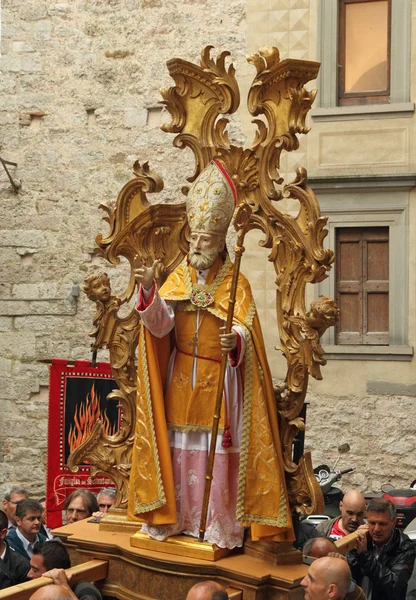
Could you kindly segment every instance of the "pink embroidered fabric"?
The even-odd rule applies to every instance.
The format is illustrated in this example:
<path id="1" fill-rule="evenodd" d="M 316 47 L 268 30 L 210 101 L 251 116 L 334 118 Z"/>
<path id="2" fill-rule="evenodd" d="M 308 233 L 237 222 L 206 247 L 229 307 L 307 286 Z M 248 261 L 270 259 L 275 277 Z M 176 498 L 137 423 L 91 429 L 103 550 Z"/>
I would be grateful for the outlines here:
<path id="1" fill-rule="evenodd" d="M 209 448 L 210 434 L 191 432 L 193 433 L 170 432 L 178 523 L 174 525 L 162 526 L 143 525 L 141 530 L 156 539 L 162 540 L 170 536 L 182 533 L 192 536 L 198 537 Z M 209 543 L 214 543 L 223 548 L 242 547 L 244 528 L 236 521 L 237 480 L 239 461 L 239 454 L 234 447 L 228 452 L 216 453 L 205 537 Z"/>

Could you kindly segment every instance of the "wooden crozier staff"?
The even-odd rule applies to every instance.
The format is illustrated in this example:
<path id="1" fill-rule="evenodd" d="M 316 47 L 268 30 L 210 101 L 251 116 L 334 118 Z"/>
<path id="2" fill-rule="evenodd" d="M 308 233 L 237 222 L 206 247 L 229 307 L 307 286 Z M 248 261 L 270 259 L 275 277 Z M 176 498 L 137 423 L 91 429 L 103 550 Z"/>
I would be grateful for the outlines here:
<path id="1" fill-rule="evenodd" d="M 221 415 L 221 410 L 224 382 L 227 362 L 228 352 L 222 352 L 219 377 L 213 419 L 210 448 L 208 461 L 201 516 L 198 541 L 203 542 L 206 528 L 207 515 L 212 481 L 215 456 L 216 443 L 218 435 L 219 422 Z M 237 232 L 237 241 L 234 248 L 235 256 L 227 317 L 225 329 L 225 334 L 231 333 L 239 274 L 242 254 L 244 253 L 245 249 L 243 245 L 244 238 L 249 228 L 250 217 L 252 212 L 251 207 L 246 203 L 241 203 L 238 207 L 234 216 L 234 225 Z"/>

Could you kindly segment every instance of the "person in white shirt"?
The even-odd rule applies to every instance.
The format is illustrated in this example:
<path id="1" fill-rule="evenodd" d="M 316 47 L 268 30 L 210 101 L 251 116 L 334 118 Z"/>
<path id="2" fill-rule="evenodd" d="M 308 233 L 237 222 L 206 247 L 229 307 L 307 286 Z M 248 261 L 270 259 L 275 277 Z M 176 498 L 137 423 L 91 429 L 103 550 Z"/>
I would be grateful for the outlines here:
<path id="1" fill-rule="evenodd" d="M 33 554 L 33 546 L 37 543 L 46 541 L 46 537 L 39 533 L 42 521 L 42 506 L 36 500 L 30 499 L 26 499 L 20 501 L 16 506 L 16 520 L 17 528 L 9 531 L 6 540 L 10 546 L 12 548 L 27 558 L 31 558 Z"/>

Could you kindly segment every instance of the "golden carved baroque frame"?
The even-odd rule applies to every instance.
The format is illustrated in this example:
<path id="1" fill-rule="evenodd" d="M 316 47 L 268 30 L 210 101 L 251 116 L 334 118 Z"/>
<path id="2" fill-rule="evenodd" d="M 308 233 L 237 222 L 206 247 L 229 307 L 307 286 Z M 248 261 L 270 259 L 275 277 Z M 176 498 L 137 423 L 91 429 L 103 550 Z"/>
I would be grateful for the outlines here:
<path id="1" fill-rule="evenodd" d="M 334 324 L 339 315 L 336 305 L 329 298 L 319 298 L 307 311 L 305 297 L 306 284 L 319 282 L 325 279 L 334 259 L 332 251 L 324 249 L 326 218 L 321 216 L 318 201 L 307 183 L 307 174 L 304 168 L 297 169 L 295 180 L 285 185 L 279 174 L 281 153 L 299 148 L 298 134 L 306 134 L 309 130 L 304 123 L 317 91 L 307 91 L 303 85 L 317 77 L 320 63 L 289 59 L 281 61 L 277 48 L 268 47 L 249 57 L 257 72 L 248 94 L 248 109 L 255 118 L 256 131 L 252 145 L 245 149 L 230 143 L 227 132 L 228 120 L 222 116 L 236 112 L 241 99 L 233 65 L 226 66 L 227 52 L 223 52 L 214 60 L 211 56 L 212 47 L 205 47 L 199 65 L 179 59 L 168 60 L 167 67 L 176 85 L 162 91 L 163 103 L 171 116 L 171 123 L 162 127 L 163 131 L 176 134 L 173 143 L 176 148 L 191 148 L 195 159 L 195 171 L 187 180 L 191 183 L 213 158 L 221 159 L 235 182 L 239 203 L 247 202 L 252 210 L 250 229 L 259 229 L 264 234 L 260 245 L 267 249 L 269 261 L 273 263 L 276 275 L 276 307 L 281 349 L 288 363 L 284 388 L 276 388 L 276 405 L 279 413 L 283 454 L 290 502 L 293 510 L 306 514 L 323 510 L 322 495 L 313 474 L 310 453 L 304 453 L 298 465 L 292 460 L 294 436 L 305 427 L 300 415 L 305 400 L 309 376 L 321 379 L 321 366 L 326 363 L 319 339 L 326 328 Z M 144 261 L 149 265 L 156 259 L 162 260 L 161 279 L 179 264 L 188 250 L 188 229 L 184 202 L 177 204 L 150 204 L 146 194 L 161 192 L 164 180 L 147 165 L 134 164 L 135 177 L 124 186 L 113 209 L 103 206 L 110 229 L 108 236 L 98 235 L 96 253 L 112 264 L 118 264 L 122 255 L 130 262 L 131 276 L 124 295 L 103 303 L 97 302 L 92 350 L 108 347 L 113 374 L 120 388 L 110 396 L 122 404 L 122 420 L 120 430 L 113 436 L 106 436 L 100 421 L 96 422 L 90 437 L 70 455 L 69 466 L 75 470 L 82 461 L 92 462 L 92 473 L 105 473 L 114 481 L 118 490 L 116 509 L 121 517 L 126 512 L 136 411 L 136 375 L 135 356 L 140 318 L 135 310 L 121 319 L 117 310 L 132 297 L 135 288 L 134 269 Z M 280 207 L 282 199 L 297 199 L 300 208 L 296 216 L 282 211 Z"/>

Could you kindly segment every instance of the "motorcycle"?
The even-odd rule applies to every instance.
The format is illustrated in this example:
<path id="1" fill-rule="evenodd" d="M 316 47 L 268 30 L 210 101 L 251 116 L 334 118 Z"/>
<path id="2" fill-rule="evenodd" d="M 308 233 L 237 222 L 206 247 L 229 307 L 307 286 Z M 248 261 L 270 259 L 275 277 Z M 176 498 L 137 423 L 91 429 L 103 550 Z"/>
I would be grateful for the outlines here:
<path id="1" fill-rule="evenodd" d="M 410 485 L 409 489 L 395 489 L 391 484 L 385 484 L 382 486 L 383 496 L 384 499 L 389 500 L 395 505 L 397 513 L 396 520 L 396 527 L 402 529 L 406 529 L 409 524 L 416 519 L 416 479 Z"/>
<path id="2" fill-rule="evenodd" d="M 416 544 L 416 518 L 414 518 L 407 526 L 404 530 L 404 534 L 405 532 L 411 540 Z"/>

